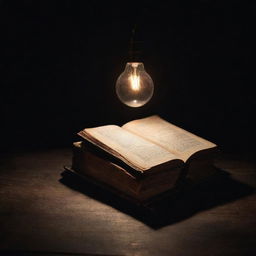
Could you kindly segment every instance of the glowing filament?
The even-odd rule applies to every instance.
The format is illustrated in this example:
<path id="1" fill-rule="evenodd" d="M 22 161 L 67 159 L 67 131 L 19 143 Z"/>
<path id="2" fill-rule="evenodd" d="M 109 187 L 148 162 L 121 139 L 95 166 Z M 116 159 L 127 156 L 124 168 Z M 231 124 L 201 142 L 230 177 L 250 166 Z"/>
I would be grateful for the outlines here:
<path id="1" fill-rule="evenodd" d="M 131 89 L 134 91 L 139 91 L 140 89 L 140 77 L 135 74 L 136 75 L 132 75 L 128 78 L 130 79 Z"/>

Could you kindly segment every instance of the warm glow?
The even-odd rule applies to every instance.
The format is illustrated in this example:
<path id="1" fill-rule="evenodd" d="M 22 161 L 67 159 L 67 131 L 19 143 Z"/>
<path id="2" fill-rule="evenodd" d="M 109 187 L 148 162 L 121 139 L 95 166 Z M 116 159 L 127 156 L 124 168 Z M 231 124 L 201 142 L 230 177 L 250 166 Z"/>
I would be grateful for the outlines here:
<path id="1" fill-rule="evenodd" d="M 145 71 L 143 63 L 139 62 L 130 62 L 126 64 L 124 72 L 118 77 L 116 84 L 116 91 L 117 95 L 121 102 L 130 107 L 140 107 L 146 104 L 151 98 L 153 94 L 154 88 L 154 84 L 149 74 Z"/>
<path id="2" fill-rule="evenodd" d="M 140 77 L 136 75 L 131 75 L 129 78 L 132 90 L 135 91 L 139 91 L 140 89 Z"/>

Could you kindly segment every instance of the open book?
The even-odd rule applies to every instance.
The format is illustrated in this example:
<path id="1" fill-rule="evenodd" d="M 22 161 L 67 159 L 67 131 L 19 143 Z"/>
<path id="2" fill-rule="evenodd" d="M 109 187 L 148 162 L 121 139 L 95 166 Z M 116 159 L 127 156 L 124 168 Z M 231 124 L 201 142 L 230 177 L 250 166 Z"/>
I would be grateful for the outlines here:
<path id="1" fill-rule="evenodd" d="M 114 125 L 107 125 L 94 128 L 87 128 L 79 132 L 78 134 L 87 141 L 111 155 L 120 160 L 135 170 L 144 173 L 146 173 L 158 170 L 166 170 L 175 167 L 181 166 L 192 159 L 205 154 L 216 148 L 216 144 L 208 141 L 168 122 L 156 115 L 128 122 L 121 127 Z"/>

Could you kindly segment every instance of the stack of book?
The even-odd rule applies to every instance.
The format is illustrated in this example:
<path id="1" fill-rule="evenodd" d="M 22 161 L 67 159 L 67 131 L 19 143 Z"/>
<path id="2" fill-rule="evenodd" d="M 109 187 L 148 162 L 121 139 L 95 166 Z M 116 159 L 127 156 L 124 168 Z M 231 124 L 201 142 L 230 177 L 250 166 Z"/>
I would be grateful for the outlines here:
<path id="1" fill-rule="evenodd" d="M 149 117 L 132 121 L 125 124 L 121 127 L 114 125 L 108 125 L 92 128 L 86 128 L 78 133 L 84 140 L 73 143 L 73 156 L 71 170 L 77 174 L 96 183 L 104 186 L 120 194 L 140 202 L 145 202 L 175 188 L 181 179 L 187 178 L 196 182 L 211 174 L 214 168 L 211 168 L 213 159 L 213 153 L 216 152 L 217 146 L 213 143 L 189 132 L 170 123 L 158 116 L 154 115 Z"/>

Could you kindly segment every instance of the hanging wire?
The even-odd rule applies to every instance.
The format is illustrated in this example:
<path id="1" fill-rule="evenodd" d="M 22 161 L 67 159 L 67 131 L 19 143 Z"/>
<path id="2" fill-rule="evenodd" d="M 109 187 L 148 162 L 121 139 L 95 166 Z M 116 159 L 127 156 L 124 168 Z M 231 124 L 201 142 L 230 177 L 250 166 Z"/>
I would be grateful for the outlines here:
<path id="1" fill-rule="evenodd" d="M 129 55 L 130 61 L 133 62 L 135 58 L 135 51 L 134 46 L 135 34 L 137 26 L 137 24 L 135 24 L 132 30 L 130 42 Z"/>
<path id="2" fill-rule="evenodd" d="M 136 22 L 135 23 L 132 29 L 130 41 L 129 52 L 129 58 L 131 62 L 141 62 L 142 60 L 142 56 L 143 40 L 140 38 L 138 38 L 138 28 L 140 24 L 140 30 L 141 28 L 142 22 L 140 21 L 144 21 L 145 18 L 144 15 L 147 10 L 146 8 L 143 8 L 139 13 L 135 19 Z"/>

